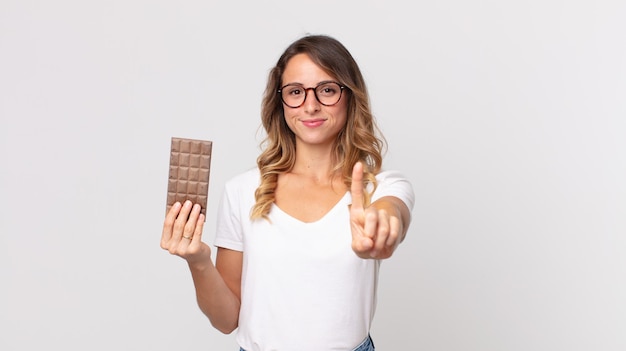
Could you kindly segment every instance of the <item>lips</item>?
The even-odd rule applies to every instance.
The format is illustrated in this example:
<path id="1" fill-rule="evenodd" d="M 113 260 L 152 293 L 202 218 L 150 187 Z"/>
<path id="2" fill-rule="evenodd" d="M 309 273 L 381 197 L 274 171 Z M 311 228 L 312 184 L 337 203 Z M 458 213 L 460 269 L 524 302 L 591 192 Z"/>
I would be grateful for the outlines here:
<path id="1" fill-rule="evenodd" d="M 327 119 L 311 119 L 307 120 L 302 120 L 301 122 L 304 126 L 314 128 L 312 127 L 317 127 L 323 124 L 326 120 Z"/>

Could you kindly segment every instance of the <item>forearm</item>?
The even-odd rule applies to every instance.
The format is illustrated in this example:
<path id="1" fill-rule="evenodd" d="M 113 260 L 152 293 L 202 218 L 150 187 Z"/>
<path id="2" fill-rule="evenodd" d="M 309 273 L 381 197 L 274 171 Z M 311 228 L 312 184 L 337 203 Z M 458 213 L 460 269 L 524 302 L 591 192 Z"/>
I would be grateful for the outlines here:
<path id="1" fill-rule="evenodd" d="M 237 328 L 240 306 L 240 301 L 238 297 L 227 285 L 213 263 L 209 260 L 208 264 L 202 266 L 189 264 L 190 269 L 195 288 L 198 305 L 202 312 L 207 316 L 214 327 L 223 333 L 228 334 Z"/>

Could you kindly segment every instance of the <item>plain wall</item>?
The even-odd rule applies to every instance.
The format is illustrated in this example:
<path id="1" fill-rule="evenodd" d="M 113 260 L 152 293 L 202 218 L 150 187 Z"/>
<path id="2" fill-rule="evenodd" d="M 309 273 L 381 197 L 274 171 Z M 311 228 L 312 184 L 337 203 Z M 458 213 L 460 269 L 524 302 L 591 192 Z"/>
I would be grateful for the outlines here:
<path id="1" fill-rule="evenodd" d="M 5 0 L 0 1 L 0 200 L 0 350 L 237 350 L 234 334 L 225 336 L 214 330 L 196 306 L 191 278 L 184 261 L 160 249 L 159 242 L 164 210 L 171 136 L 208 139 L 214 142 L 208 215 L 204 241 L 213 242 L 216 206 L 225 180 L 254 165 L 259 149 L 259 110 L 268 72 L 288 43 L 307 33 L 330 34 L 343 42 L 359 62 L 370 89 L 373 110 L 389 144 L 385 167 L 402 170 L 413 182 L 417 198 L 409 235 L 393 257 L 382 264 L 378 308 L 372 331 L 378 350 L 626 350 L 626 14 L 624 1 L 300 1 L 163 1 L 159 0 L 59 1 Z"/>

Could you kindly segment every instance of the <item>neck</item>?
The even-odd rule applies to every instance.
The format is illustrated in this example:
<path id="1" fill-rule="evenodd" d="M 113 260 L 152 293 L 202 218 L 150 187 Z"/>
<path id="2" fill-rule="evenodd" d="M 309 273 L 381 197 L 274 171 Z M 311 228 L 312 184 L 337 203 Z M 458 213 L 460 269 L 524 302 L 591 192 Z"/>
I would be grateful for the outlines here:
<path id="1" fill-rule="evenodd" d="M 333 172 L 333 165 L 331 161 L 331 156 L 330 149 L 325 148 L 324 150 L 307 148 L 305 149 L 301 148 L 296 150 L 296 160 L 293 168 L 290 173 L 314 179 L 319 182 L 328 182 L 337 176 L 337 172 Z"/>

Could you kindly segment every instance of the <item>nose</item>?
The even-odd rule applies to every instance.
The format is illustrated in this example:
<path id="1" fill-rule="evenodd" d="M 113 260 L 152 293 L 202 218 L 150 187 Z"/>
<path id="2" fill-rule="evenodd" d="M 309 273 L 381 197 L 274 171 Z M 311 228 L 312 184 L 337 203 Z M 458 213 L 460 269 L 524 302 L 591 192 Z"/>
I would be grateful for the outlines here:
<path id="1" fill-rule="evenodd" d="M 311 88 L 305 88 L 305 99 L 303 103 L 304 109 L 305 107 L 305 112 L 315 112 L 320 110 L 320 104 L 315 93 L 315 88 L 309 87 Z M 311 92 L 308 91 L 310 90 Z"/>

